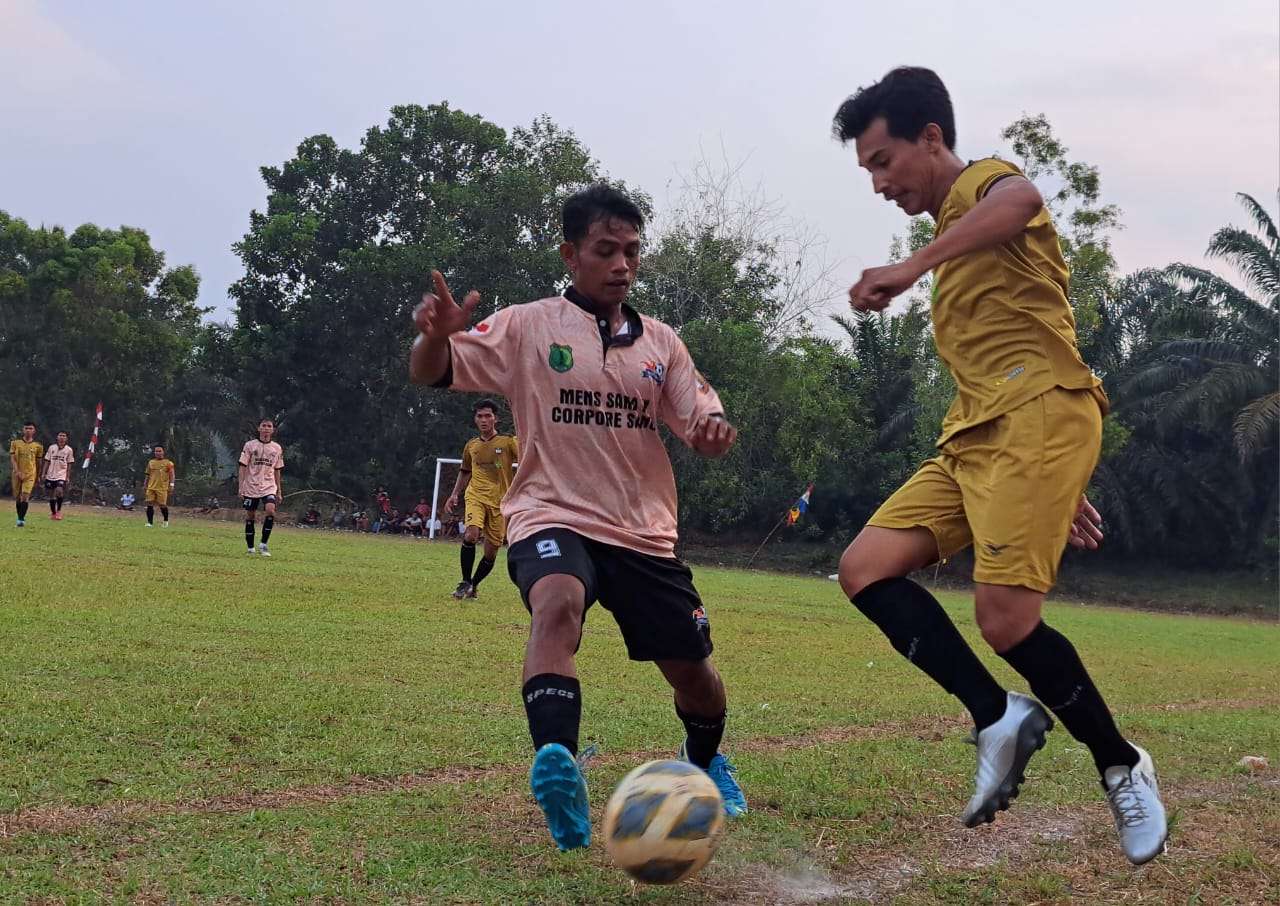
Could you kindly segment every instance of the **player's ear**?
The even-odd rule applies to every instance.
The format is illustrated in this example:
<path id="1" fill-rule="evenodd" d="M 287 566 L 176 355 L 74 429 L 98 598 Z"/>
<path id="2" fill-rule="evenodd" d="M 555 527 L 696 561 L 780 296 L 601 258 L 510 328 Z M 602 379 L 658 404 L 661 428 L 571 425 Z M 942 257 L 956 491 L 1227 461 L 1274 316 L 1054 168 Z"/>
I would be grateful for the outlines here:
<path id="1" fill-rule="evenodd" d="M 559 247 L 560 254 L 567 268 L 571 274 L 575 274 L 577 269 L 577 248 L 575 244 L 566 240 Z"/>

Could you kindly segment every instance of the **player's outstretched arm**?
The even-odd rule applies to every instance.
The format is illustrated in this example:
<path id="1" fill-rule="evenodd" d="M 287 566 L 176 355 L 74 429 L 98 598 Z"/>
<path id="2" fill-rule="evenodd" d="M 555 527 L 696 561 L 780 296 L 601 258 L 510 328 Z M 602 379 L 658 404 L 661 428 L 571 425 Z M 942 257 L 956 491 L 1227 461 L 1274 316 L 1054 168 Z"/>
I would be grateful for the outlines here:
<path id="1" fill-rule="evenodd" d="M 907 290 L 926 274 L 944 262 L 1009 241 L 1018 235 L 1043 207 L 1043 199 L 1035 185 L 1023 177 L 1010 175 L 993 184 L 978 203 L 940 236 L 906 260 L 895 264 L 866 270 L 849 292 L 851 306 L 858 312 L 881 311 L 898 295 Z"/>
<path id="2" fill-rule="evenodd" d="M 414 323 L 419 333 L 411 350 L 409 365 L 410 380 L 414 383 L 432 385 L 443 379 L 450 365 L 449 336 L 467 329 L 472 315 L 480 300 L 479 292 L 473 290 L 468 293 L 460 306 L 455 302 L 442 274 L 433 270 L 431 275 L 436 292 L 424 294 L 422 302 L 414 312 Z"/>

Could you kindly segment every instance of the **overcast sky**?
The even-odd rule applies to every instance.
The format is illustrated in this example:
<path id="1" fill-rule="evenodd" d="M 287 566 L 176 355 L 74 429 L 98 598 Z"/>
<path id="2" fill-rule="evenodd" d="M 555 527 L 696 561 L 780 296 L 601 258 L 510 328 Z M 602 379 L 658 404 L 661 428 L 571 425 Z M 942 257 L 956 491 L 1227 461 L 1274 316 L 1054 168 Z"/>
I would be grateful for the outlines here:
<path id="1" fill-rule="evenodd" d="M 1280 176 L 1280 6 L 1276 1 L 1008 3 L 940 2 L 671 2 L 621 3 L 517 2 L 129 2 L 95 3 L 0 0 L 0 208 L 33 224 L 140 226 L 173 264 L 193 263 L 203 278 L 201 300 L 220 320 L 231 317 L 226 288 L 241 272 L 231 248 L 266 197 L 257 167 L 287 160 L 304 136 L 325 132 L 350 148 L 396 104 L 447 101 L 509 129 L 544 113 L 576 133 L 610 173 L 650 192 L 661 207 L 675 174 L 705 154 L 746 161 L 744 175 L 826 236 L 845 286 L 862 267 L 882 263 L 891 237 L 905 228 L 904 215 L 874 196 L 851 154 L 829 139 L 830 117 L 843 97 L 901 63 L 931 66 L 946 80 L 956 105 L 960 156 L 974 158 L 1000 150 L 999 130 L 1022 113 L 1045 113 L 1073 156 L 1101 167 L 1105 200 L 1121 206 L 1125 228 L 1114 244 L 1124 271 L 1180 260 L 1198 262 L 1214 229 L 1244 221 L 1233 193 L 1248 191 L 1274 212 Z"/>

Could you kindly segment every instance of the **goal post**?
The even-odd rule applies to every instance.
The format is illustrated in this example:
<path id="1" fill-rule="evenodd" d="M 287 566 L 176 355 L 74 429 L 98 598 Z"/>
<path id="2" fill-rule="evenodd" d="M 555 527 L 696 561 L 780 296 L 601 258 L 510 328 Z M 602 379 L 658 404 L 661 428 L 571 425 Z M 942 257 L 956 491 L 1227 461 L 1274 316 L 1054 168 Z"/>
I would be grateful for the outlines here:
<path id="1" fill-rule="evenodd" d="M 434 540 L 436 533 L 436 527 L 438 519 L 437 513 L 440 496 L 440 486 L 443 466 L 449 464 L 461 466 L 462 459 L 446 458 L 436 458 L 435 473 L 428 538 Z"/>

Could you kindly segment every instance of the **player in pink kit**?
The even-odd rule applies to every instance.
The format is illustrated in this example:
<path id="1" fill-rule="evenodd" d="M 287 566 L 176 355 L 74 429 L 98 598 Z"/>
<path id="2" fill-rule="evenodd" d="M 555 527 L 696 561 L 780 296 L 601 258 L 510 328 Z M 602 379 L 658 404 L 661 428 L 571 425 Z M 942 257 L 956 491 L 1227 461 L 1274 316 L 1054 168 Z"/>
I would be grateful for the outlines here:
<path id="1" fill-rule="evenodd" d="M 51 519 L 57 521 L 63 520 L 62 512 L 65 490 L 74 458 L 74 451 L 68 443 L 68 433 L 63 431 L 56 434 L 56 445 L 48 448 L 44 457 L 45 466 L 44 479 L 44 486 L 50 507 Z"/>
<path id="2" fill-rule="evenodd" d="M 258 425 L 258 438 L 246 442 L 239 459 L 239 491 L 246 514 L 245 533 L 248 554 L 255 554 L 254 537 L 257 510 L 261 504 L 265 513 L 261 541 L 256 552 L 270 558 L 268 542 L 273 526 L 277 502 L 283 497 L 281 474 L 284 467 L 282 446 L 273 441 L 274 423 L 271 419 L 263 418 Z"/>
<path id="3" fill-rule="evenodd" d="M 669 326 L 636 312 L 624 302 L 639 266 L 641 212 L 624 194 L 604 184 L 574 194 L 564 206 L 561 254 L 573 281 L 562 295 L 506 308 L 466 330 L 480 297 L 474 290 L 457 306 L 439 272 L 432 272 L 437 293 L 426 295 L 414 318 L 420 334 L 409 357 L 412 381 L 456 390 L 501 393 L 508 398 L 521 442 L 521 466 L 502 503 L 510 544 L 507 567 L 532 616 L 521 690 L 536 754 L 530 784 L 556 844 L 563 850 L 590 845 L 587 788 L 576 759 L 582 700 L 574 662 L 587 609 L 597 600 L 614 615 L 631 659 L 655 662 L 675 691 L 675 708 L 687 731 L 680 758 L 707 772 L 720 788 L 728 815 L 742 814 L 748 808 L 731 764 L 719 750 L 727 713 L 724 686 L 711 661 L 710 625 L 688 568 L 676 557 L 676 490 L 670 462 L 657 428 L 660 422 L 701 455 L 719 457 L 731 448 L 737 431 L 725 420 L 718 395 L 696 369 L 682 341 Z"/>

